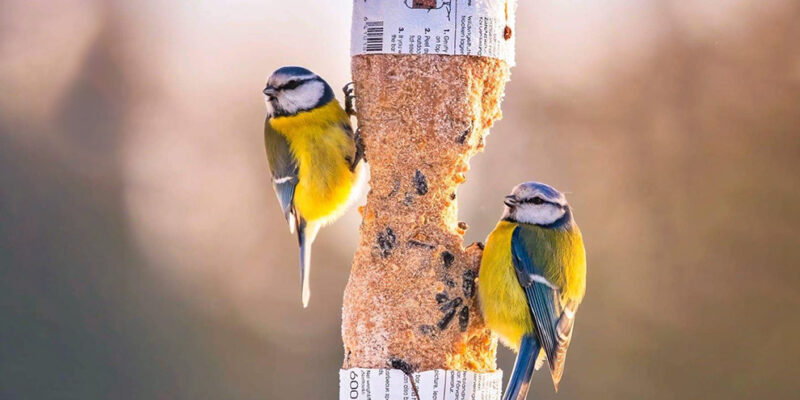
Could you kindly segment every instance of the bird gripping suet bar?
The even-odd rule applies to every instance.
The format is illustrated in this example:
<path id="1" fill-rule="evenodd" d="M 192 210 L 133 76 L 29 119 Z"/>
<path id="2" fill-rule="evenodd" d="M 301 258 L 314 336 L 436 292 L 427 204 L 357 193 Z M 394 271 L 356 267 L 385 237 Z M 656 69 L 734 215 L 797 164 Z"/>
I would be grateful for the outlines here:
<path id="1" fill-rule="evenodd" d="M 337 219 L 358 196 L 365 176 L 362 158 L 363 148 L 360 141 L 351 128 L 349 116 L 336 100 L 332 89 L 322 78 L 302 67 L 288 66 L 276 70 L 269 78 L 263 91 L 267 113 L 264 130 L 265 145 L 273 186 L 291 232 L 297 234 L 300 253 L 301 299 L 304 308 L 308 306 L 310 294 L 311 247 L 320 227 Z"/>

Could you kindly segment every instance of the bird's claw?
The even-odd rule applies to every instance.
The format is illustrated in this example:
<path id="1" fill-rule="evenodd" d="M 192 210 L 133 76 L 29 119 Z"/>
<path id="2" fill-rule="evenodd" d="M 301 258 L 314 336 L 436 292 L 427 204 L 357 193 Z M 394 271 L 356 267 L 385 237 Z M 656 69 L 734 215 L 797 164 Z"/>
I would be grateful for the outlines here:
<path id="1" fill-rule="evenodd" d="M 361 131 L 361 127 L 358 127 L 355 132 L 353 138 L 355 143 L 356 151 L 354 158 L 353 156 L 353 161 L 351 165 L 351 170 L 355 170 L 355 169 L 358 164 L 362 159 L 366 161 L 365 152 L 365 145 Z"/>
<path id="2" fill-rule="evenodd" d="M 345 112 L 350 116 L 356 115 L 355 104 L 354 84 L 355 83 L 351 82 L 347 84 L 342 88 L 345 96 Z"/>

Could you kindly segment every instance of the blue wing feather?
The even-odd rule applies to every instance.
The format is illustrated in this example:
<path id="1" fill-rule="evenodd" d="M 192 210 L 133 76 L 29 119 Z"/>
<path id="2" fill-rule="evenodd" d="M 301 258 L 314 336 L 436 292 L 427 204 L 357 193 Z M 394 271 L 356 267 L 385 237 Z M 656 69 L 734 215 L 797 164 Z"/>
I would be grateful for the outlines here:
<path id="1" fill-rule="evenodd" d="M 531 255 L 524 240 L 520 236 L 522 232 L 519 226 L 513 231 L 511 243 L 512 258 L 519 283 L 524 290 L 536 331 L 536 336 L 546 355 L 552 372 L 554 383 L 557 388 L 563 369 L 564 356 L 568 345 L 572 327 L 571 318 L 568 325 L 559 326 L 559 321 L 562 316 L 563 309 L 559 296 L 559 291 L 551 283 L 547 282 L 543 269 Z M 568 328 L 568 332 L 562 332 L 564 328 Z"/>
<path id="2" fill-rule="evenodd" d="M 279 202 L 292 232 L 299 221 L 296 211 L 293 206 L 293 199 L 296 186 L 298 182 L 298 163 L 291 151 L 289 144 L 284 136 L 274 129 L 267 119 L 265 126 L 265 144 L 271 175 L 273 188 L 277 196 Z"/>

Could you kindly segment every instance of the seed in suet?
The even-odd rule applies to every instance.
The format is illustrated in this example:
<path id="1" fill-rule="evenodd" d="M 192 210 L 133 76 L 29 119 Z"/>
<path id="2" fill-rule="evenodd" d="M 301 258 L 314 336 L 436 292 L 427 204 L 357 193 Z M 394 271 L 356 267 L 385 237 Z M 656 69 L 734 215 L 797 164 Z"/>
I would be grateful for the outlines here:
<path id="1" fill-rule="evenodd" d="M 463 299 L 459 297 L 458 297 L 444 304 L 440 305 L 440 311 L 445 312 L 458 307 L 463 303 Z"/>
<path id="2" fill-rule="evenodd" d="M 458 318 L 459 326 L 461 332 L 465 332 L 467 329 L 469 321 L 469 307 L 464 306 L 460 311 L 459 314 L 459 320 Z"/>
<path id="3" fill-rule="evenodd" d="M 470 128 L 466 129 L 459 134 L 457 138 L 457 141 L 459 144 L 463 144 L 466 140 L 470 132 Z"/>
<path id="4" fill-rule="evenodd" d="M 399 358 L 391 358 L 389 361 L 391 368 L 400 370 L 404 372 L 405 374 L 409 374 L 413 373 L 414 369 L 412 365 L 405 361 Z"/>
<path id="5" fill-rule="evenodd" d="M 424 335 L 430 335 L 434 334 L 435 330 L 434 326 L 425 324 L 426 325 L 421 325 L 419 328 L 420 332 Z"/>
<path id="6" fill-rule="evenodd" d="M 391 253 L 396 241 L 396 237 L 393 231 L 390 227 L 387 227 L 385 232 L 379 232 L 378 234 L 377 241 L 380 249 L 382 257 L 388 257 Z"/>
<path id="7" fill-rule="evenodd" d="M 472 298 L 475 294 L 475 279 L 477 275 L 475 271 L 471 270 L 466 270 L 463 275 L 462 289 L 466 298 Z"/>
<path id="8" fill-rule="evenodd" d="M 387 195 L 387 197 L 391 197 L 395 195 L 399 189 L 401 184 L 399 180 L 395 179 L 391 190 Z"/>
<path id="9" fill-rule="evenodd" d="M 484 244 L 483 242 L 474 242 L 469 246 L 467 247 L 477 246 L 480 250 L 484 250 L 485 245 Z"/>
<path id="10" fill-rule="evenodd" d="M 470 125 L 466 128 L 457 136 L 456 140 L 459 144 L 463 144 L 466 140 L 470 133 L 473 127 L 473 123 L 474 122 L 470 121 Z"/>
<path id="11" fill-rule="evenodd" d="M 441 330 L 445 330 L 454 317 L 456 312 L 456 308 L 452 308 L 445 312 L 445 313 L 443 317 L 437 322 L 437 327 Z"/>
<path id="12" fill-rule="evenodd" d="M 414 176 L 414 185 L 418 195 L 423 195 L 427 194 L 428 190 L 428 186 L 426 177 L 417 169 Z"/>
<path id="13" fill-rule="evenodd" d="M 436 247 L 432 244 L 426 243 L 412 239 L 408 241 L 408 244 L 415 247 L 420 247 L 429 249 L 433 249 Z"/>
<path id="14" fill-rule="evenodd" d="M 444 251 L 441 255 L 444 265 L 445 268 L 449 268 L 452 265 L 455 258 L 453 254 L 452 253 L 448 251 Z"/>

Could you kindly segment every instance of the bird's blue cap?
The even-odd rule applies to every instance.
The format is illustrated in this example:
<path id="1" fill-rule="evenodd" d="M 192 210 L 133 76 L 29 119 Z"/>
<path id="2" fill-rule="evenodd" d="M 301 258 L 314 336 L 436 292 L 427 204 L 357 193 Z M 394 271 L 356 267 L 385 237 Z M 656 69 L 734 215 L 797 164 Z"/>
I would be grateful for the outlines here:
<path id="1" fill-rule="evenodd" d="M 273 75 L 278 75 L 297 76 L 314 74 L 313 72 L 305 68 L 297 66 L 285 66 L 280 68 L 273 72 Z"/>
<path id="2" fill-rule="evenodd" d="M 512 195 L 519 199 L 532 198 L 532 197 L 539 196 L 548 201 L 562 205 L 567 205 L 566 196 L 554 188 L 546 184 L 533 181 L 529 182 L 525 182 L 518 185 L 512 190 Z"/>

